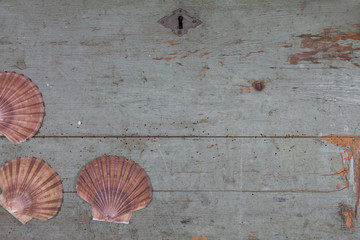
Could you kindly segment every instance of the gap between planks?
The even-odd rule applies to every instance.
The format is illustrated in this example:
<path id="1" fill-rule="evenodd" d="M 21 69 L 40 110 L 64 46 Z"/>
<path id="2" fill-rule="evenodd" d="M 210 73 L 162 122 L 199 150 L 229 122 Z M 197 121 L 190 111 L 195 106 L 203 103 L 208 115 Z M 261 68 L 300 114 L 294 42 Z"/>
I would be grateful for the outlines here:
<path id="1" fill-rule="evenodd" d="M 217 139 L 226 138 L 249 139 L 271 139 L 275 138 L 282 139 L 294 138 L 307 139 L 311 139 L 315 138 L 319 139 L 323 139 L 324 137 L 329 138 L 335 138 L 338 136 L 308 136 L 296 135 L 274 136 L 267 136 L 263 135 L 255 136 L 231 136 L 227 135 L 217 136 L 213 136 L 191 135 L 187 135 L 183 136 L 179 135 L 168 135 L 164 136 L 154 135 L 156 136 L 148 135 L 135 136 L 123 135 L 71 135 L 73 136 L 67 135 L 68 136 L 62 135 L 53 135 L 49 136 L 35 136 L 31 138 L 81 138 L 108 138 L 112 139 L 129 138 L 202 138 L 206 139 L 219 138 Z M 346 137 L 348 136 L 343 136 L 343 138 L 353 138 L 352 136 Z"/>

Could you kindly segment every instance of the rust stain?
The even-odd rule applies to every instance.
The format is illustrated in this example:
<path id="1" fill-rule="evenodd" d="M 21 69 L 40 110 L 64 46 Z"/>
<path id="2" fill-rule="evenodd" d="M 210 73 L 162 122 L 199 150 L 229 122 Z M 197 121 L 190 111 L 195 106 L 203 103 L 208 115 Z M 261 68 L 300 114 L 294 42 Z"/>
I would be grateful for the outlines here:
<path id="1" fill-rule="evenodd" d="M 300 8 L 300 10 L 304 10 L 305 6 L 306 5 L 302 5 Z"/>
<path id="2" fill-rule="evenodd" d="M 199 56 L 202 57 L 203 57 L 210 54 L 210 52 L 204 52 L 204 53 Z"/>
<path id="3" fill-rule="evenodd" d="M 224 65 L 223 61 L 221 61 L 219 62 L 221 66 L 224 66 L 225 64 Z"/>
<path id="4" fill-rule="evenodd" d="M 177 55 L 179 53 L 177 51 L 173 51 L 175 52 L 168 54 L 171 55 Z"/>
<path id="5" fill-rule="evenodd" d="M 172 46 L 181 44 L 179 42 L 175 42 L 170 40 L 171 41 L 168 41 L 166 42 Z"/>
<path id="6" fill-rule="evenodd" d="M 207 118 L 203 118 L 205 119 L 201 119 L 200 122 L 200 123 L 204 123 L 207 122 Z"/>
<path id="7" fill-rule="evenodd" d="M 165 58 L 163 57 L 158 57 L 154 58 L 151 59 L 155 60 L 163 60 Z"/>
<path id="8" fill-rule="evenodd" d="M 201 82 L 202 79 L 202 74 L 198 74 L 197 76 Z"/>
<path id="9" fill-rule="evenodd" d="M 192 240 L 208 240 L 208 238 L 203 236 L 195 236 L 197 237 L 192 237 Z"/>
<path id="10" fill-rule="evenodd" d="M 258 51 L 256 52 L 251 52 L 247 53 L 245 57 L 248 57 L 253 54 L 258 53 L 262 53 L 265 51 Z"/>
<path id="11" fill-rule="evenodd" d="M 262 91 L 265 87 L 265 83 L 267 83 L 267 81 L 253 81 L 252 83 L 252 87 L 257 91 Z"/>
<path id="12" fill-rule="evenodd" d="M 181 66 L 183 66 L 183 64 L 179 62 L 177 62 L 175 63 Z"/>
<path id="13" fill-rule="evenodd" d="M 345 224 L 348 229 L 354 230 L 354 226 L 356 218 L 356 214 L 353 210 L 351 206 L 347 205 L 343 202 L 342 201 L 339 205 L 339 213 L 341 216 Z"/>
<path id="14" fill-rule="evenodd" d="M 206 71 L 210 68 L 202 68 L 201 72 L 202 71 Z"/>
<path id="15" fill-rule="evenodd" d="M 291 64 L 295 65 L 302 61 L 307 61 L 316 64 L 320 63 L 320 59 L 339 59 L 345 61 L 351 61 L 355 66 L 359 67 L 359 63 L 353 62 L 354 55 L 356 51 L 360 50 L 360 47 L 354 48 L 352 43 L 346 44 L 338 41 L 355 40 L 360 40 L 360 32 L 356 32 L 352 31 L 344 32 L 340 31 L 335 28 L 330 27 L 325 29 L 321 31 L 317 34 L 304 34 L 297 36 L 303 39 L 300 46 L 302 48 L 311 49 L 311 51 L 306 51 L 299 53 L 289 55 L 288 60 Z"/>
<path id="16" fill-rule="evenodd" d="M 177 56 L 169 57 L 171 56 L 164 58 L 166 61 L 169 61 L 173 59 L 177 58 Z"/>
<path id="17" fill-rule="evenodd" d="M 331 143 L 335 146 L 343 147 L 343 149 L 347 155 L 345 158 L 341 152 L 340 154 L 341 158 L 341 162 L 343 166 L 340 170 L 332 175 L 337 175 L 344 176 L 345 182 L 346 184 L 344 188 L 348 188 L 349 186 L 348 176 L 351 162 L 353 166 L 353 171 L 356 196 L 355 211 L 355 219 L 357 216 L 357 211 L 359 206 L 360 198 L 360 152 L 359 154 L 360 148 L 360 137 L 355 135 L 336 135 L 328 135 L 324 137 L 324 140 Z"/>
<path id="18" fill-rule="evenodd" d="M 86 217 L 83 213 L 81 216 L 82 222 L 85 224 L 83 225 L 87 225 Z"/>
<path id="19" fill-rule="evenodd" d="M 188 50 L 189 55 L 190 54 L 193 54 L 199 51 L 200 50 L 193 50 L 195 51 Z"/>
<path id="20" fill-rule="evenodd" d="M 212 145 L 208 145 L 207 148 L 210 149 L 215 146 L 213 145 L 213 143 Z"/>
<path id="21" fill-rule="evenodd" d="M 294 45 L 290 44 L 287 44 L 282 46 L 285 48 L 290 48 Z"/>
<path id="22" fill-rule="evenodd" d="M 299 213 L 298 215 L 297 213 L 297 217 L 303 217 L 303 215 Z"/>
<path id="23" fill-rule="evenodd" d="M 248 238 L 248 240 L 258 240 L 258 238 L 254 236 L 249 235 Z"/>
<path id="24" fill-rule="evenodd" d="M 251 91 L 251 89 L 249 88 L 240 88 L 240 92 L 241 94 L 245 92 L 246 91 L 248 93 L 252 92 Z"/>

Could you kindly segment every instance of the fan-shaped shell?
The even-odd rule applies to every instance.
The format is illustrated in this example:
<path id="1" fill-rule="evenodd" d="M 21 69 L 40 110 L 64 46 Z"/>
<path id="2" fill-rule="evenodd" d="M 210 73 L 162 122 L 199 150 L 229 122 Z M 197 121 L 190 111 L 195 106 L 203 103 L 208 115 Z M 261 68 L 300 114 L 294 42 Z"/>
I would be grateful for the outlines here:
<path id="1" fill-rule="evenodd" d="M 151 199 L 151 184 L 144 170 L 132 160 L 127 160 L 123 157 L 111 156 L 103 156 L 88 163 L 80 173 L 77 182 L 77 191 L 80 197 L 92 205 L 92 210 L 93 220 L 121 223 L 129 223 L 133 211 L 145 208 Z"/>
<path id="2" fill-rule="evenodd" d="M 56 172 L 43 160 L 33 157 L 20 157 L 6 163 L 0 170 L 0 186 L 2 189 L 2 193 L 0 196 L 0 205 L 2 206 L 15 217 L 24 224 L 33 218 L 36 218 L 42 220 L 46 220 L 54 216 L 58 211 L 62 202 L 62 186 L 60 178 Z"/>
<path id="3" fill-rule="evenodd" d="M 0 72 L 0 133 L 6 136 L 11 141 L 15 143 L 23 142 L 35 135 L 41 125 L 44 114 L 44 108 L 43 99 L 39 90 L 31 80 L 23 75 L 12 72 Z"/>

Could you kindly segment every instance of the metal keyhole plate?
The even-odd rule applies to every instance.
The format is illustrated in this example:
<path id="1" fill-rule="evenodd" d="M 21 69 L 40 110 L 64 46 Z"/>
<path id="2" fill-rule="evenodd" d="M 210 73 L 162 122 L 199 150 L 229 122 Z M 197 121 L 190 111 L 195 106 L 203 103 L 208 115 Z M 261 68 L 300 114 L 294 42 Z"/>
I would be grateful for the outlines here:
<path id="1" fill-rule="evenodd" d="M 176 35 L 181 36 L 182 36 L 188 32 L 188 29 L 198 27 L 202 22 L 194 17 L 189 16 L 187 12 L 187 11 L 184 10 L 180 8 L 174 11 L 173 11 L 172 15 L 161 18 L 158 22 L 165 27 L 170 28 Z"/>

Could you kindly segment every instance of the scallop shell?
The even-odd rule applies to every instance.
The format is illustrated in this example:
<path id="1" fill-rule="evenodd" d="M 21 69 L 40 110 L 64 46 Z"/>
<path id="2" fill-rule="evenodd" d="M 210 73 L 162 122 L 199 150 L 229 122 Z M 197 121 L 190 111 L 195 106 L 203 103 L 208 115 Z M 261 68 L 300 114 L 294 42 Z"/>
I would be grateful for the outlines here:
<path id="1" fill-rule="evenodd" d="M 43 99 L 39 90 L 31 80 L 25 76 L 12 72 L 0 72 L 0 133 L 4 135 L 12 142 L 16 143 L 23 142 L 35 135 L 42 123 L 44 114 L 44 106 Z"/>
<path id="2" fill-rule="evenodd" d="M 105 155 L 88 163 L 80 173 L 77 182 L 77 191 L 80 197 L 92 205 L 92 212 L 93 220 L 121 223 L 128 224 L 133 212 L 140 209 L 145 208 L 151 199 L 151 185 L 145 171 L 137 164 L 130 160 L 126 160 L 125 157 L 109 156 Z"/>
<path id="3" fill-rule="evenodd" d="M 6 163 L 0 170 L 0 186 L 3 192 L 0 196 L 0 205 L 2 206 L 17 219 L 24 224 L 33 218 L 36 218 L 42 220 L 46 220 L 54 216 L 58 211 L 62 202 L 62 186 L 60 178 L 56 172 L 43 160 L 33 157 L 20 157 Z"/>

